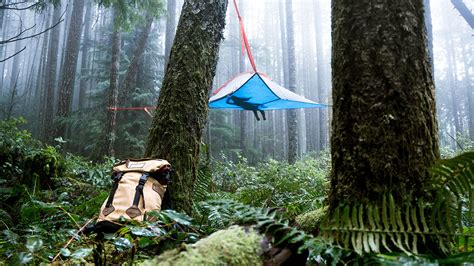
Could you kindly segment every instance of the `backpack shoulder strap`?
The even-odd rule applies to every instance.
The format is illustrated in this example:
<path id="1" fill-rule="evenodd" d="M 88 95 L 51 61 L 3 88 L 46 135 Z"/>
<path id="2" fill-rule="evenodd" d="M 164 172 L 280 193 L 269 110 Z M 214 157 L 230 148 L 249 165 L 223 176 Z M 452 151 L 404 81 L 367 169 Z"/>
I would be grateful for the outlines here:
<path id="1" fill-rule="evenodd" d="M 114 183 L 110 192 L 104 209 L 102 213 L 106 216 L 114 211 L 115 209 L 112 204 L 119 183 L 122 177 L 123 173 L 124 172 L 113 172 L 111 177 L 114 182 Z"/>
<path id="2" fill-rule="evenodd" d="M 126 210 L 127 216 L 128 214 L 130 218 L 134 218 L 141 215 L 142 214 L 138 207 L 138 206 L 140 199 L 143 195 L 143 189 L 146 182 L 148 178 L 149 174 L 148 172 L 143 172 L 141 176 L 138 184 L 136 187 L 136 189 L 133 202 L 131 207 Z M 144 196 L 143 199 L 143 207 L 145 208 Z"/>

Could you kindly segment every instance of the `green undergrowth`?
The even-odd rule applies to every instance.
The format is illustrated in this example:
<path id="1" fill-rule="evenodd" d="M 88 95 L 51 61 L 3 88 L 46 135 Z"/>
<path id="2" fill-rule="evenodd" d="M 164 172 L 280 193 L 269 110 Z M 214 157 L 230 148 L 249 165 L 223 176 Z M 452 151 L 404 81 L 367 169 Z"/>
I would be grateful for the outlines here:
<path id="1" fill-rule="evenodd" d="M 107 197 L 111 185 L 110 172 L 115 158 L 105 158 L 100 162 L 93 162 L 81 157 L 62 152 L 60 138 L 52 145 L 46 145 L 32 138 L 30 133 L 19 129 L 24 121 L 18 120 L 0 121 L 0 256 L 0 264 L 16 265 L 58 262 L 64 264 L 94 263 L 94 250 L 103 250 L 95 259 L 110 264 L 141 263 L 145 264 L 168 263 L 175 265 L 178 261 L 184 265 L 216 262 L 216 265 L 243 265 L 258 264 L 268 258 L 258 250 L 262 235 L 268 238 L 270 247 L 291 248 L 292 252 L 308 256 L 307 265 L 368 264 L 406 265 L 456 263 L 474 260 L 472 252 L 472 237 L 467 239 L 467 251 L 464 238 L 458 238 L 451 248 L 453 255 L 440 257 L 402 252 L 366 252 L 355 247 L 366 247 L 369 240 L 361 231 L 358 221 L 366 215 L 366 208 L 360 207 L 349 216 L 325 229 L 318 225 L 324 220 L 326 213 L 324 202 L 328 188 L 329 154 L 325 152 L 306 156 L 293 165 L 272 160 L 251 166 L 242 157 L 236 162 L 203 162 L 198 170 L 192 216 L 170 210 L 148 214 L 154 217 L 153 222 L 127 223 L 115 234 L 105 235 L 103 240 L 98 241 L 95 234 L 87 235 L 79 233 L 79 229 L 95 221 L 100 206 Z M 467 154 L 444 162 L 432 170 L 441 182 L 432 184 L 439 190 L 444 202 L 453 203 L 443 207 L 437 216 L 446 217 L 456 210 L 452 205 L 459 204 L 464 208 L 458 213 L 465 234 L 472 234 L 472 182 L 472 155 Z M 350 241 L 349 246 L 321 236 L 321 231 L 326 235 L 337 226 L 341 227 Z M 390 224 L 375 233 L 380 236 L 394 234 Z M 220 257 L 221 247 L 225 247 L 226 257 Z M 392 207 L 394 215 L 398 215 L 398 209 Z"/>
<path id="2" fill-rule="evenodd" d="M 229 198 L 252 206 L 261 207 L 276 207 L 284 209 L 289 218 L 293 218 L 300 214 L 322 207 L 323 202 L 326 197 L 329 186 L 328 176 L 330 165 L 328 151 L 315 155 L 310 155 L 306 156 L 292 165 L 274 160 L 269 160 L 254 166 L 248 165 L 246 159 L 242 157 L 235 163 L 230 161 L 222 162 L 217 160 L 211 165 L 213 184 L 213 189 L 216 193 L 215 197 L 210 196 L 210 198 Z"/>

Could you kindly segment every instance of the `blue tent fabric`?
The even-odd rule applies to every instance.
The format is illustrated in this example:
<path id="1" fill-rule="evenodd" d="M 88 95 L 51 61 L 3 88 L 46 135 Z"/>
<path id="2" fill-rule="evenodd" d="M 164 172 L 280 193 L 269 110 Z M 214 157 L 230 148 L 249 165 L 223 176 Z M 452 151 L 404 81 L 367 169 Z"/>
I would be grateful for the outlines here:
<path id="1" fill-rule="evenodd" d="M 313 102 L 282 87 L 265 76 L 255 72 L 248 72 L 240 75 L 230 81 L 217 90 L 214 95 L 209 99 L 209 108 L 222 109 L 247 110 L 275 110 L 282 109 L 305 108 L 324 108 L 328 106 Z"/>

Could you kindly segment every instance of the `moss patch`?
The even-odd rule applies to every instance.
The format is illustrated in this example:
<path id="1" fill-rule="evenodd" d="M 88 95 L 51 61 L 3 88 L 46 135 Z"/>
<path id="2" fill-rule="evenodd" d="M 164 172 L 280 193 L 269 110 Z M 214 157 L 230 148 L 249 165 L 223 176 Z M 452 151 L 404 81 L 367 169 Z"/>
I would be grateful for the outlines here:
<path id="1" fill-rule="evenodd" d="M 152 260 L 144 262 L 142 265 L 261 265 L 262 261 L 259 255 L 261 251 L 260 243 L 263 237 L 253 230 L 237 226 L 232 226 L 230 228 L 216 232 L 192 245 L 183 245 L 181 252 L 177 249 L 166 252 Z"/>
<path id="2" fill-rule="evenodd" d="M 296 221 L 298 225 L 299 228 L 307 232 L 313 232 L 318 229 L 320 223 L 322 219 L 325 215 L 327 211 L 327 207 L 323 207 L 318 209 L 317 209 L 300 215 L 296 217 Z"/>

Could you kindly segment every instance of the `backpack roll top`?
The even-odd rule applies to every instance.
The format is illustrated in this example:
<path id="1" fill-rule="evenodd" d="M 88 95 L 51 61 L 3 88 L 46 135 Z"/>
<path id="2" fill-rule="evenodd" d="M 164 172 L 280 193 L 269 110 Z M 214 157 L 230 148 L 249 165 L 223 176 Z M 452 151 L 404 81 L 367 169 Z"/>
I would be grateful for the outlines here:
<path id="1" fill-rule="evenodd" d="M 101 207 L 99 215 L 98 222 L 105 221 L 118 221 L 122 216 L 126 219 L 132 219 L 140 222 L 144 220 L 145 213 L 151 211 L 160 211 L 162 202 L 169 181 L 169 177 L 171 170 L 171 166 L 166 160 L 154 159 L 146 159 L 140 160 L 134 159 L 130 159 L 120 162 L 114 166 L 112 175 L 113 185 L 108 197 Z"/>

